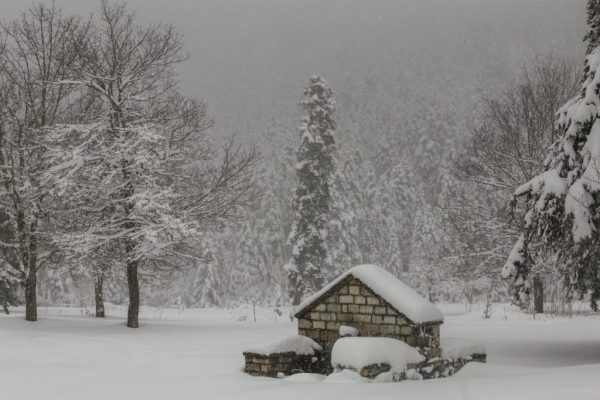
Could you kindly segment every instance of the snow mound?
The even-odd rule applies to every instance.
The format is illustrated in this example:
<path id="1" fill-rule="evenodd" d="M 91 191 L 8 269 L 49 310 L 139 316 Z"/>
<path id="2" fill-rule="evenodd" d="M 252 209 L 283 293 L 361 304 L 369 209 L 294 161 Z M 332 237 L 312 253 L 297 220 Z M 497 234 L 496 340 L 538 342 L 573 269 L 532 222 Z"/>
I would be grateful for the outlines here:
<path id="1" fill-rule="evenodd" d="M 358 331 L 356 328 L 344 325 L 341 325 L 339 329 L 339 335 L 340 337 L 351 336 L 353 337 L 358 336 Z"/>
<path id="2" fill-rule="evenodd" d="M 284 377 L 285 381 L 296 382 L 310 383 L 315 382 L 320 382 L 322 381 L 327 377 L 324 375 L 313 373 L 299 373 Z"/>
<path id="3" fill-rule="evenodd" d="M 367 383 L 371 381 L 366 378 L 361 376 L 358 372 L 346 369 L 340 371 L 334 372 L 326 377 L 322 382 L 327 383 Z"/>
<path id="4" fill-rule="evenodd" d="M 485 347 L 478 343 L 469 340 L 449 337 L 442 337 L 441 342 L 442 358 L 447 359 L 452 359 L 463 358 L 471 356 L 474 354 L 487 354 Z"/>
<path id="5" fill-rule="evenodd" d="M 337 340 L 333 346 L 331 360 L 333 367 L 337 369 L 350 369 L 360 371 L 364 367 L 376 364 L 388 364 L 391 368 L 389 372 L 394 373 L 401 373 L 406 371 L 407 363 L 415 364 L 424 361 L 425 357 L 414 348 L 402 341 L 396 339 L 380 337 L 345 337 Z"/>
<path id="6" fill-rule="evenodd" d="M 439 321 L 443 321 L 443 314 L 439 309 L 393 275 L 380 267 L 375 265 L 359 265 L 348 270 L 333 281 L 301 303 L 295 315 L 298 315 L 307 309 L 312 303 L 350 275 L 359 280 L 368 287 L 375 293 L 380 296 L 399 312 L 403 314 L 415 323 L 421 323 Z"/>
<path id="7" fill-rule="evenodd" d="M 267 356 L 276 353 L 284 353 L 293 352 L 299 355 L 314 355 L 316 351 L 321 351 L 324 349 L 320 345 L 310 338 L 300 335 L 293 335 L 268 345 L 250 348 L 245 351 L 249 353 L 254 353 Z"/>

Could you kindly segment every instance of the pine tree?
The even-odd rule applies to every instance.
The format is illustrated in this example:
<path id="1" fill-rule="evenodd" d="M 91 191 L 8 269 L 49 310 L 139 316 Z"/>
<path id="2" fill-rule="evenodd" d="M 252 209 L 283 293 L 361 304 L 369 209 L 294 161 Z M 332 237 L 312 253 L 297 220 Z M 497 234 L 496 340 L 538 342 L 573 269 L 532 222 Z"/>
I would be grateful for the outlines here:
<path id="1" fill-rule="evenodd" d="M 597 43 L 600 31 L 597 21 L 600 13 L 600 1 L 590 0 L 588 4 L 588 16 L 589 30 L 585 38 L 588 43 L 588 53 L 585 61 L 581 92 L 559 110 L 559 124 L 562 134 L 552 147 L 544 163 L 545 171 L 517 189 L 515 193 L 515 203 L 518 198 L 524 198 L 526 211 L 523 236 L 516 243 L 503 270 L 503 276 L 510 279 L 517 292 L 527 292 L 529 275 L 534 260 L 556 252 L 557 264 L 564 277 L 567 290 L 567 301 L 571 300 L 573 291 L 577 291 L 582 295 L 591 291 L 592 308 L 597 308 L 596 302 L 600 295 L 600 278 L 598 272 L 597 261 L 600 254 L 600 233 L 597 228 L 600 223 L 600 97 L 598 91 L 600 84 L 600 49 Z"/>
<path id="2" fill-rule="evenodd" d="M 448 286 L 449 282 L 444 275 L 445 271 L 437 263 L 441 258 L 441 251 L 443 247 L 441 227 L 441 210 L 424 203 L 415 211 L 414 220 L 414 239 L 412 251 L 414 253 L 409 270 L 405 275 L 413 287 L 419 291 L 431 301 L 436 301 L 439 293 L 443 286 Z"/>
<path id="3" fill-rule="evenodd" d="M 583 40 L 587 42 L 587 49 L 586 54 L 590 54 L 600 43 L 600 0 L 588 0 L 587 7 L 587 19 L 588 31 L 585 36 Z"/>
<path id="4" fill-rule="evenodd" d="M 391 245 L 398 250 L 397 256 L 388 269 L 397 273 L 407 272 L 410 264 L 415 227 L 415 216 L 419 208 L 425 206 L 419 203 L 419 199 L 423 199 L 426 195 L 416 186 L 418 181 L 411 165 L 404 158 L 387 173 L 383 175 L 382 182 L 384 186 L 381 204 L 383 213 L 390 216 L 384 223 L 390 228 L 394 243 Z"/>
<path id="5" fill-rule="evenodd" d="M 304 92 L 305 98 L 301 104 L 306 114 L 300 127 L 300 138 L 301 142 L 297 155 L 296 171 L 298 183 L 294 193 L 293 205 L 294 217 L 292 228 L 289 237 L 289 242 L 292 247 L 292 256 L 285 268 L 288 274 L 289 284 L 289 293 L 295 305 L 299 304 L 302 297 L 317 290 L 322 286 L 326 273 L 327 250 L 326 245 L 326 227 L 331 206 L 331 181 L 335 171 L 335 122 L 333 118 L 335 107 L 332 90 L 322 78 L 313 76 Z"/>
<path id="6" fill-rule="evenodd" d="M 331 280 L 352 266 L 362 263 L 362 259 L 360 249 L 358 242 L 358 217 L 356 213 L 356 205 L 354 201 L 355 193 L 355 189 L 351 180 L 352 176 L 344 174 L 352 167 L 347 165 L 346 171 L 337 171 L 332 182 L 331 192 L 332 200 L 330 216 L 327 227 L 328 233 L 327 239 L 328 259 L 328 263 L 331 267 L 328 273 L 327 280 Z"/>

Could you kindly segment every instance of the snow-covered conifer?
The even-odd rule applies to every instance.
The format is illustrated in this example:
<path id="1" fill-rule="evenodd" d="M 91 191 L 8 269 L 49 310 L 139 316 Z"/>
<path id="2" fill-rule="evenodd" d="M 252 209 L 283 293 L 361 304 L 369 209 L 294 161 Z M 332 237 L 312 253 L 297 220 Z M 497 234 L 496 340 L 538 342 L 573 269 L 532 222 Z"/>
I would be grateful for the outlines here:
<path id="1" fill-rule="evenodd" d="M 356 212 L 359 205 L 355 198 L 361 191 L 355 186 L 357 182 L 353 173 L 354 166 L 352 160 L 348 160 L 334 175 L 331 188 L 331 209 L 327 227 L 328 233 L 327 237 L 328 263 L 331 267 L 326 278 L 331 280 L 347 270 L 351 266 L 363 263 L 359 243 L 359 219 Z"/>
<path id="2" fill-rule="evenodd" d="M 595 47 L 586 57 L 581 92 L 560 109 L 558 124 L 563 133 L 552 147 L 544 163 L 545 170 L 515 191 L 515 198 L 524 198 L 526 209 L 523 237 L 518 240 L 503 270 L 503 275 L 511 280 L 517 287 L 526 285 L 530 269 L 526 257 L 540 257 L 549 251 L 557 252 L 559 269 L 563 272 L 569 293 L 576 289 L 582 294 L 592 291 L 592 303 L 594 307 L 600 292 L 596 290 L 599 279 L 597 261 L 600 254 L 600 166 L 600 98 L 598 91 L 600 84 L 600 47 Z M 586 39 L 592 48 L 597 38 L 596 27 L 598 1 L 589 1 L 588 6 L 590 29 Z"/>
<path id="3" fill-rule="evenodd" d="M 587 7 L 587 20 L 588 30 L 584 38 L 587 43 L 587 49 L 586 54 L 590 54 L 594 49 L 600 45 L 600 0 L 588 0 Z"/>
<path id="4" fill-rule="evenodd" d="M 298 181 L 294 194 L 293 204 L 294 218 L 288 241 L 292 247 L 292 257 L 285 267 L 289 280 L 289 293 L 294 304 L 298 304 L 303 296 L 319 289 L 327 275 L 326 270 L 327 250 L 326 245 L 327 223 L 331 206 L 331 182 L 335 169 L 335 145 L 334 134 L 336 126 L 333 117 L 335 106 L 332 90 L 322 78 L 313 76 L 304 92 L 305 97 L 301 104 L 306 114 L 300 127 L 300 146 L 297 153 L 296 170 Z"/>

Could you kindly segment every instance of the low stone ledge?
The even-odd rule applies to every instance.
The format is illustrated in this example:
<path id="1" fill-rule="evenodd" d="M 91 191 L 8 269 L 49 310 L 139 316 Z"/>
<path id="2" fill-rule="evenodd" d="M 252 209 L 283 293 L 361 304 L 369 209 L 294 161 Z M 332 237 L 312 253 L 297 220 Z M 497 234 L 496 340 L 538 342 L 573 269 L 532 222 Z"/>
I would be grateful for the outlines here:
<path id="1" fill-rule="evenodd" d="M 360 372 L 360 375 L 364 377 L 369 379 L 373 379 L 382 373 L 390 371 L 391 367 L 389 364 L 385 363 L 380 363 L 382 364 L 374 364 L 363 367 Z"/>
<path id="2" fill-rule="evenodd" d="M 487 356 L 484 354 L 474 354 L 470 356 L 453 359 L 446 359 L 436 358 L 430 359 L 418 364 L 408 364 L 405 372 L 398 374 L 394 374 L 392 381 L 397 382 L 409 379 L 432 379 L 448 377 L 453 375 L 457 372 L 469 362 L 476 362 L 485 363 Z M 373 380 L 383 373 L 389 372 L 391 369 L 390 365 L 386 363 L 365 366 L 359 372 L 361 376 Z"/>
<path id="3" fill-rule="evenodd" d="M 475 362 L 486 363 L 487 356 L 484 354 L 475 354 L 465 357 L 461 357 L 454 359 L 450 359 L 436 358 L 430 359 L 416 366 L 415 371 L 421 375 L 423 379 L 432 379 L 452 376 L 468 363 L 471 362 Z"/>
<path id="4" fill-rule="evenodd" d="M 319 353 L 312 355 L 299 355 L 293 352 L 279 353 L 273 353 L 266 355 L 250 352 L 244 352 L 245 362 L 245 372 L 251 375 L 257 376 L 276 377 L 281 374 L 286 375 L 290 375 L 298 373 L 319 373 L 327 369 L 327 360 Z"/>

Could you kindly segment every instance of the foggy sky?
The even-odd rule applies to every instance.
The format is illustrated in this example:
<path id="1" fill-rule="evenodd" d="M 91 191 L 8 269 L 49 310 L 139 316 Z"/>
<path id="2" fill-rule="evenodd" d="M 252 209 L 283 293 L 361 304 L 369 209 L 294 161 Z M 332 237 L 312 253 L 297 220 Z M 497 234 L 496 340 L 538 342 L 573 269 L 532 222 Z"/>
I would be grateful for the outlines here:
<path id="1" fill-rule="evenodd" d="M 581 54 L 583 49 L 581 40 L 585 27 L 585 0 L 258 0 L 128 0 L 129 7 L 137 11 L 140 22 L 157 21 L 173 23 L 183 35 L 191 59 L 181 67 L 182 88 L 185 93 L 206 99 L 219 127 L 227 131 L 256 129 L 275 114 L 289 114 L 292 119 L 306 79 L 315 74 L 321 74 L 335 90 L 347 82 L 369 74 L 384 85 L 391 76 L 405 74 L 412 80 L 426 80 L 433 74 L 447 74 L 450 79 L 469 80 L 469 76 L 462 76 L 465 67 L 473 64 L 482 65 L 477 83 L 484 86 L 487 79 L 494 81 L 496 74 L 506 74 L 537 52 L 554 51 Z M 56 4 L 68 13 L 90 14 L 98 9 L 98 0 L 56 0 Z M 0 13 L 5 20 L 32 3 L 22 0 L 0 0 Z"/>

